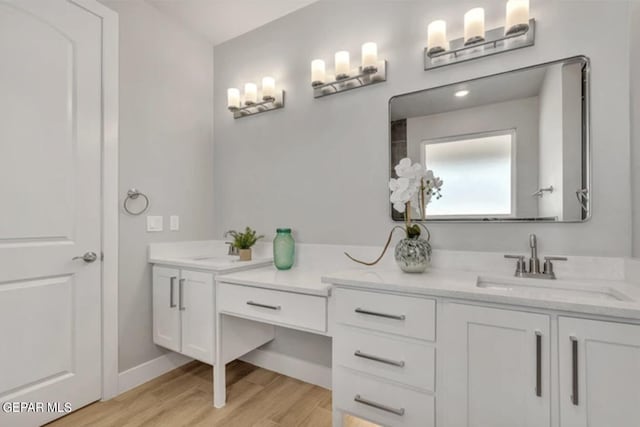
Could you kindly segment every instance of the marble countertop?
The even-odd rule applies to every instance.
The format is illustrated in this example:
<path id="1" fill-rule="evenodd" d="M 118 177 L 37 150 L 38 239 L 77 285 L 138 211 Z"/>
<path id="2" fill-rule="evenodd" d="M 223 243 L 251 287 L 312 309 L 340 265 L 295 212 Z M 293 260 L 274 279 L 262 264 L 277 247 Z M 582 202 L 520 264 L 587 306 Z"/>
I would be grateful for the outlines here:
<path id="1" fill-rule="evenodd" d="M 256 269 L 231 274 L 227 274 L 216 277 L 216 281 L 220 282 L 244 285 L 305 294 L 321 296 L 329 296 L 331 287 L 330 283 L 323 283 L 321 279 L 323 271 L 298 267 L 290 270 L 281 271 L 273 267 Z"/>
<path id="2" fill-rule="evenodd" d="M 640 320 L 640 286 L 619 280 L 593 280 L 577 279 L 561 280 L 527 279 L 462 271 L 433 269 L 423 274 L 406 274 L 395 268 L 370 268 L 329 273 L 322 276 L 322 282 L 366 290 L 371 290 L 428 296 L 470 300 L 491 303 L 499 303 L 545 309 Z M 477 286 L 479 282 L 484 282 L 484 287 Z"/>
<path id="3" fill-rule="evenodd" d="M 155 256 L 148 259 L 150 263 L 186 268 L 190 268 L 210 271 L 216 273 L 229 273 L 268 266 L 274 261 L 270 258 L 257 258 L 250 261 L 239 261 L 239 256 L 204 256 L 191 256 L 187 257 L 173 256 Z"/>
<path id="4" fill-rule="evenodd" d="M 492 303 L 629 319 L 640 320 L 640 261 L 618 258 L 579 257 L 571 256 L 568 262 L 556 265 L 557 280 L 513 278 L 513 263 L 506 261 L 501 254 L 452 251 L 441 251 L 434 253 L 433 268 L 424 274 L 405 274 L 389 259 L 374 267 L 365 268 L 348 261 L 344 254 L 347 250 L 362 258 L 374 258 L 379 252 L 379 248 L 300 244 L 297 248 L 297 261 L 292 270 L 278 271 L 272 264 L 271 245 L 256 245 L 252 262 L 240 262 L 237 257 L 211 254 L 226 254 L 227 247 L 224 241 L 192 241 L 188 242 L 158 243 L 149 245 L 149 262 L 153 263 L 216 272 L 216 280 L 229 283 L 326 297 L 330 295 L 332 285 L 344 286 L 361 289 Z M 485 281 L 486 287 L 477 286 L 479 281 Z"/>

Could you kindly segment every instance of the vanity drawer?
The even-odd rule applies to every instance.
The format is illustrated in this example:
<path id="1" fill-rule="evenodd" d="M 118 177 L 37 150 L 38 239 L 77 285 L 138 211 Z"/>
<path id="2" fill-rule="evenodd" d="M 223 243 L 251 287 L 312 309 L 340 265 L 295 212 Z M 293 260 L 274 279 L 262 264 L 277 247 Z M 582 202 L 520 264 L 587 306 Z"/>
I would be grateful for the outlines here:
<path id="1" fill-rule="evenodd" d="M 426 340 L 435 341 L 435 300 L 415 297 L 410 297 L 371 292 L 336 288 L 333 293 L 336 305 L 336 316 L 337 322 L 394 334 Z"/>
<path id="2" fill-rule="evenodd" d="M 217 304 L 219 312 L 226 312 L 253 319 L 326 333 L 327 327 L 327 299 L 323 297 L 293 293 L 225 283 L 217 283 Z"/>
<path id="3" fill-rule="evenodd" d="M 339 365 L 391 380 L 397 382 L 430 391 L 434 391 L 435 363 L 435 349 L 432 344 L 416 341 L 411 341 L 397 337 L 364 332 L 350 327 L 342 326 L 336 330 L 333 339 L 333 350 L 334 364 Z"/>
<path id="4" fill-rule="evenodd" d="M 433 395 L 418 392 L 360 375 L 340 367 L 335 367 L 333 394 L 333 404 L 336 409 L 364 418 L 385 426 L 408 426 L 433 427 L 435 423 L 435 400 Z"/>

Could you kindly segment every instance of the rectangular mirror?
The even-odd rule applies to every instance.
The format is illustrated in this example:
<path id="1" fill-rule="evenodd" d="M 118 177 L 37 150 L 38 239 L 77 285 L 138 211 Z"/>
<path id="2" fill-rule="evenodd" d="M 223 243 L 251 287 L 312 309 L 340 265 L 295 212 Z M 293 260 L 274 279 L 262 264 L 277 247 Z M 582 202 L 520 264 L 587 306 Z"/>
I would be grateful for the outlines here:
<path id="1" fill-rule="evenodd" d="M 427 221 L 503 221 L 578 222 L 587 220 L 590 215 L 589 192 L 590 183 L 589 134 L 589 58 L 580 56 L 426 90 L 395 96 L 389 101 L 391 177 L 396 177 L 394 167 L 403 158 L 408 157 L 415 163 L 421 163 L 444 181 L 441 199 L 433 198 L 426 208 Z M 391 208 L 392 218 L 401 222 L 405 216 Z"/>

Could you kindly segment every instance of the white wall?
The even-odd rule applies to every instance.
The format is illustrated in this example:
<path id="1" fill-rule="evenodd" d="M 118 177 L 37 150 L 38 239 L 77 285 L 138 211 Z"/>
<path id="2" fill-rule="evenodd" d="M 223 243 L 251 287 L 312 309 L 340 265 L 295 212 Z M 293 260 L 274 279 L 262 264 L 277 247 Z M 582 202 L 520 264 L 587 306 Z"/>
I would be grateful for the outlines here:
<path id="1" fill-rule="evenodd" d="M 516 199 L 516 216 L 521 217 L 538 217 L 537 199 L 530 196 L 538 187 L 538 97 L 521 99 L 425 116 L 407 119 L 407 148 L 408 156 L 417 162 L 425 163 L 421 156 L 421 146 L 424 141 L 461 135 L 512 129 L 516 129 L 515 165 Z M 446 197 L 446 187 L 443 187 L 443 192 Z"/>
<path id="2" fill-rule="evenodd" d="M 463 13 L 472 6 L 483 6 L 487 11 L 487 27 L 503 23 L 504 4 L 502 0 L 459 1 L 426 0 L 422 1 L 382 1 L 350 2 L 319 2 L 216 47 L 215 112 L 215 230 L 218 237 L 227 229 L 249 224 L 270 235 L 278 225 L 293 226 L 298 241 L 314 243 L 361 244 L 381 244 L 391 225 L 388 200 L 388 101 L 390 96 L 585 53 L 592 59 L 592 126 L 594 167 L 593 220 L 582 224 L 430 224 L 435 248 L 512 252 L 527 250 L 527 233 L 538 233 L 542 252 L 602 255 L 629 255 L 631 251 L 629 144 L 629 57 L 628 4 L 619 2 L 563 2 L 544 0 L 532 2 L 532 16 L 537 19 L 535 46 L 501 55 L 425 72 L 422 65 L 427 23 L 436 18 L 447 19 L 451 38 L 461 35 Z M 309 85 L 311 60 L 320 56 L 331 66 L 333 52 L 348 48 L 357 62 L 361 43 L 371 40 L 378 42 L 380 55 L 389 61 L 388 82 L 316 100 Z M 274 75 L 287 92 L 287 108 L 250 118 L 233 120 L 225 105 L 225 90 L 268 74 Z M 605 39 L 595 30 L 604 22 L 609 23 Z"/>
<path id="3" fill-rule="evenodd" d="M 631 163 L 633 190 L 632 196 L 633 204 L 633 218 L 634 222 L 633 237 L 633 257 L 640 257 L 640 79 L 637 77 L 640 76 L 640 24 L 640 3 L 637 2 L 632 5 L 629 20 L 631 43 L 630 51 L 631 69 L 630 73 L 631 79 L 631 130 L 632 134 L 631 141 L 632 152 Z"/>
<path id="4" fill-rule="evenodd" d="M 105 4 L 119 13 L 120 31 L 120 141 L 119 190 L 122 198 L 130 187 L 137 187 L 151 198 L 151 204 L 148 214 L 165 216 L 165 230 L 168 230 L 168 215 L 180 215 L 181 229 L 177 232 L 146 233 L 145 216 L 133 217 L 121 213 L 120 221 L 119 290 L 119 368 L 121 372 L 156 357 L 164 352 L 152 342 L 151 270 L 147 262 L 147 246 L 149 242 L 205 239 L 213 236 L 213 144 L 212 140 L 213 90 L 213 54 L 211 44 L 183 29 L 144 1 L 104 0 Z"/>
<path id="5" fill-rule="evenodd" d="M 546 188 L 553 186 L 553 193 L 545 192 L 539 201 L 540 216 L 563 218 L 563 101 L 562 97 L 563 89 L 562 66 L 555 66 L 547 69 L 539 96 L 539 107 L 540 111 L 539 118 L 539 167 L 538 184 L 539 188 Z"/>

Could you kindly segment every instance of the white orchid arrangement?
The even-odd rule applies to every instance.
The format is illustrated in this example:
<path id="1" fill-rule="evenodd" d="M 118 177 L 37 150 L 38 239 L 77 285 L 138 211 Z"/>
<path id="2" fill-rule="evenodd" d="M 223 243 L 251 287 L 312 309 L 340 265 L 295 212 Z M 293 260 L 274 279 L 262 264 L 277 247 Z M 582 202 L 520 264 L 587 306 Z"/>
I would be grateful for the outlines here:
<path id="1" fill-rule="evenodd" d="M 424 166 L 419 163 L 412 164 L 411 159 L 407 158 L 403 158 L 394 168 L 398 178 L 391 178 L 389 182 L 389 188 L 391 191 L 390 200 L 395 210 L 404 213 L 407 237 L 420 236 L 419 226 L 411 224 L 411 211 L 413 207 L 420 215 L 423 221 L 426 217 L 426 205 L 430 203 L 434 197 L 439 200 L 442 196 L 441 191 L 444 182 L 439 177 L 435 177 L 432 170 L 427 170 Z"/>
<path id="2" fill-rule="evenodd" d="M 426 219 L 426 205 L 431 202 L 433 198 L 440 199 L 443 182 L 439 177 L 435 177 L 433 171 L 427 169 L 419 163 L 412 164 L 410 158 L 404 158 L 395 167 L 395 171 L 398 178 L 391 178 L 389 182 L 389 188 L 391 192 L 390 200 L 395 210 L 404 214 L 405 222 L 404 230 L 408 238 L 417 238 L 421 235 L 420 225 L 411 223 L 411 208 L 415 209 L 420 214 L 422 219 Z M 386 243 L 379 257 L 371 263 L 357 259 L 345 252 L 346 256 L 353 261 L 368 266 L 373 266 L 381 260 L 389 247 L 395 230 L 403 228 L 395 225 L 390 232 Z M 428 235 L 428 230 L 422 226 L 426 230 Z"/>

